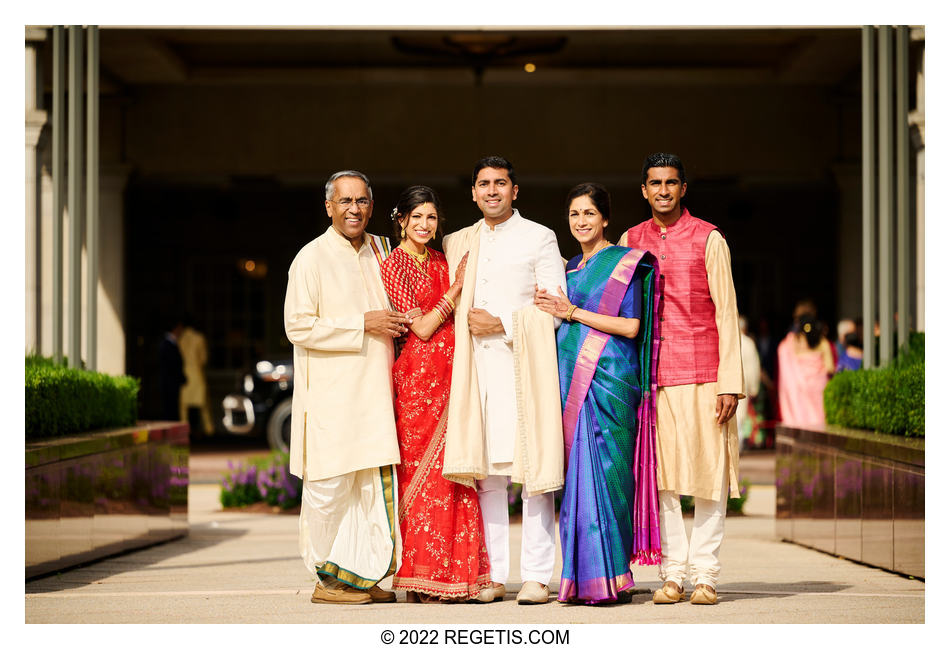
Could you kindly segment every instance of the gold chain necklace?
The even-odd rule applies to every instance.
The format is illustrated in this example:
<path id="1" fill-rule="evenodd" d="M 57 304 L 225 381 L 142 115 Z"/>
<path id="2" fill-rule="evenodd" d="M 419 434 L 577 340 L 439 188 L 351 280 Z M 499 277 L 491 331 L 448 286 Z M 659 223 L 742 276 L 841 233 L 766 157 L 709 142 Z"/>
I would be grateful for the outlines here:
<path id="1" fill-rule="evenodd" d="M 428 259 L 429 253 L 427 248 L 425 248 L 423 253 L 417 253 L 406 248 L 407 247 L 399 246 L 402 250 L 413 258 L 417 265 L 421 268 L 425 263 Z"/>

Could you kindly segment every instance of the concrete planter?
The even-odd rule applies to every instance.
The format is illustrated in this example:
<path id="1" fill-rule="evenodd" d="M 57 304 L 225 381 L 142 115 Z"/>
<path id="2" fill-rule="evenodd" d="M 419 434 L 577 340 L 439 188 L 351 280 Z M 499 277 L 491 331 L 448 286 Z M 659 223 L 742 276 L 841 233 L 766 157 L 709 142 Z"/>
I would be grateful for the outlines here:
<path id="1" fill-rule="evenodd" d="M 885 569 L 924 579 L 924 507 L 925 479 L 924 440 L 828 426 L 822 430 L 808 430 L 780 425 L 776 429 L 776 528 L 780 538 Z"/>
<path id="2" fill-rule="evenodd" d="M 127 550 L 139 548 L 187 535 L 187 506 L 189 429 L 187 424 L 174 422 L 141 422 L 134 427 L 29 443 L 25 447 L 25 553 L 27 579 Z"/>

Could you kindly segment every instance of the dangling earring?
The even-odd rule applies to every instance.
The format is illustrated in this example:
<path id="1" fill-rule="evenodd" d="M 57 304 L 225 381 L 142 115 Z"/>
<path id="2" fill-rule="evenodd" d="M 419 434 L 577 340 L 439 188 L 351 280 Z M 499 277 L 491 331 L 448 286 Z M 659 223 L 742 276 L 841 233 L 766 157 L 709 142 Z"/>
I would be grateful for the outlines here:
<path id="1" fill-rule="evenodd" d="M 401 239 L 405 239 L 406 237 L 406 233 L 405 228 L 403 225 L 401 228 Z"/>

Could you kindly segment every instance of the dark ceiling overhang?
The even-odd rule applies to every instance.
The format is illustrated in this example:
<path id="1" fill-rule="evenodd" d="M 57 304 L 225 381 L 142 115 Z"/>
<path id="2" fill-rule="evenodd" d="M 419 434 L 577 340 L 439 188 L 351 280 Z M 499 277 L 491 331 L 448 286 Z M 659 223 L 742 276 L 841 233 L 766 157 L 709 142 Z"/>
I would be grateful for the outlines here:
<path id="1" fill-rule="evenodd" d="M 103 92 L 118 92 L 139 85 L 407 83 L 468 84 L 478 79 L 485 83 L 708 84 L 721 85 L 758 83 L 831 86 L 854 83 L 860 64 L 860 28 L 856 27 L 708 28 L 420 29 L 101 27 Z M 535 65 L 534 73 L 524 72 L 527 62 Z"/>

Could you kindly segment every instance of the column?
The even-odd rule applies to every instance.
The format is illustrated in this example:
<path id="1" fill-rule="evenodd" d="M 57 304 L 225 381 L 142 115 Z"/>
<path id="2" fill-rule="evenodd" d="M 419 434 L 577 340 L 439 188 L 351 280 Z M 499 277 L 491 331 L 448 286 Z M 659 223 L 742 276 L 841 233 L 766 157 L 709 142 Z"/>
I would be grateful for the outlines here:
<path id="1" fill-rule="evenodd" d="M 83 29 L 76 25 L 68 27 L 69 39 L 68 73 L 69 77 L 68 108 L 68 162 L 67 201 L 69 216 L 69 235 L 68 274 L 69 282 L 68 305 L 68 336 L 67 355 L 69 367 L 81 367 L 81 264 L 83 212 L 81 187 L 83 154 L 82 108 L 83 88 L 82 78 L 83 44 Z"/>
<path id="2" fill-rule="evenodd" d="M 28 353 L 41 352 L 42 330 L 42 248 L 41 175 L 38 150 L 40 140 L 48 115 L 42 108 L 42 67 L 39 51 L 46 36 L 44 29 L 26 28 L 25 60 L 25 230 L 25 348 Z"/>
<path id="3" fill-rule="evenodd" d="M 879 247 L 878 274 L 878 291 L 879 299 L 878 318 L 880 329 L 880 365 L 886 365 L 893 359 L 894 277 L 894 179 L 895 173 L 894 150 L 894 115 L 893 26 L 881 26 L 878 30 L 879 51 L 878 56 L 878 240 Z"/>
<path id="4" fill-rule="evenodd" d="M 87 30 L 88 44 L 88 55 L 86 133 L 87 138 L 86 177 L 86 248 L 87 252 L 86 285 L 86 367 L 91 370 L 96 370 L 98 366 L 98 326 L 99 242 L 99 71 L 99 35 L 97 26 L 89 26 Z"/>
<path id="5" fill-rule="evenodd" d="M 53 45 L 53 69 L 51 150 L 52 211 L 50 223 L 51 240 L 51 286 L 52 290 L 50 316 L 51 322 L 51 350 L 53 358 L 58 362 L 63 360 L 63 334 L 64 312 L 63 285 L 63 263 L 64 257 L 63 238 L 65 182 L 65 170 L 64 163 L 66 147 L 65 129 L 66 48 L 65 28 L 58 25 L 52 29 Z"/>
<path id="6" fill-rule="evenodd" d="M 910 323 L 911 270 L 910 266 L 911 254 L 910 189 L 909 130 L 908 112 L 910 88 L 909 83 L 909 34 L 907 26 L 898 26 L 896 32 L 896 50 L 895 54 L 896 74 L 895 124 L 896 136 L 896 223 L 897 227 L 896 246 L 897 261 L 896 265 L 897 331 L 897 343 L 899 347 L 905 345 L 909 339 Z"/>
<path id="7" fill-rule="evenodd" d="M 876 196 L 874 191 L 876 170 L 875 106 L 875 27 L 865 25 L 862 29 L 862 279 L 862 312 L 864 339 L 863 367 L 868 368 L 877 367 L 877 359 L 874 346 L 873 329 L 877 309 L 875 272 L 876 266 Z"/>

